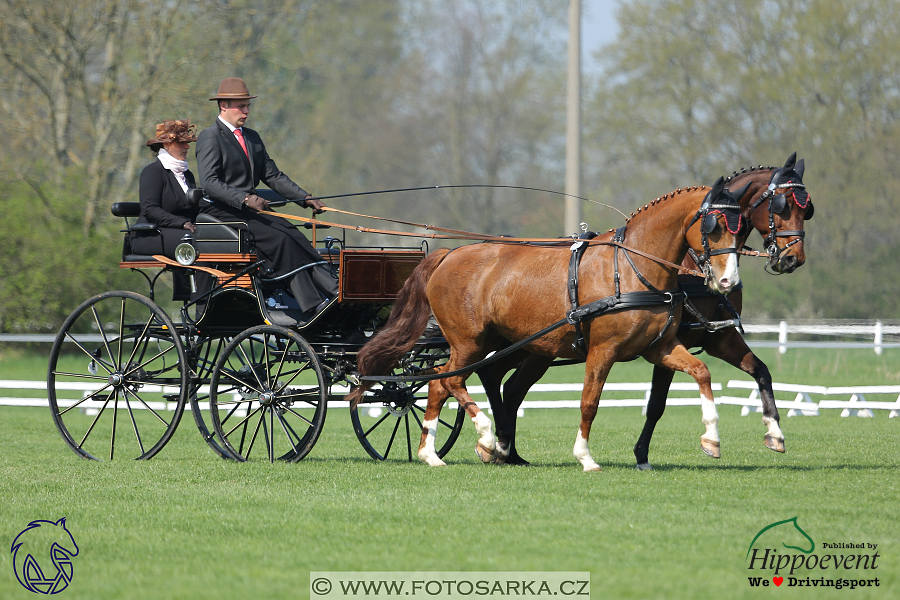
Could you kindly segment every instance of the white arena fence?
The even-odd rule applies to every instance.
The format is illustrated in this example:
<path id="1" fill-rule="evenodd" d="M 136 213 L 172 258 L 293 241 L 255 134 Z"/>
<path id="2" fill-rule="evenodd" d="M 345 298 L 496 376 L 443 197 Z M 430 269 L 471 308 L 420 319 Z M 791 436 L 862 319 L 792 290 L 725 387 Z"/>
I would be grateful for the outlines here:
<path id="1" fill-rule="evenodd" d="M 842 417 L 873 417 L 876 411 L 887 410 L 889 419 L 900 416 L 900 386 L 852 386 L 830 387 L 781 383 L 772 383 L 779 409 L 788 411 L 787 416 L 818 416 L 824 409 L 840 409 Z M 520 409 L 520 417 L 529 409 L 579 408 L 582 384 L 535 384 Z M 763 411 L 756 382 L 749 380 L 730 380 L 725 387 L 731 395 L 722 394 L 723 386 L 719 383 L 713 383 L 717 404 L 741 405 L 743 416 Z M 606 383 L 603 394 L 623 395 L 635 395 L 630 398 L 602 398 L 599 407 L 641 407 L 645 414 L 652 384 L 646 383 Z M 6 393 L 27 391 L 37 395 L 29 397 L 0 396 L 0 405 L 15 406 L 48 407 L 46 383 L 42 381 L 8 380 L 0 382 L 0 389 Z M 696 383 L 676 383 L 671 384 L 667 406 L 699 406 L 700 400 Z M 70 406 L 98 389 L 97 384 L 60 383 L 57 390 L 73 397 L 58 402 L 63 406 Z M 346 387 L 334 386 L 328 408 L 349 408 L 349 403 L 340 398 L 349 391 Z M 96 413 L 103 403 L 97 401 L 88 401 L 79 406 L 86 413 Z M 467 388 L 476 399 L 484 394 L 484 387 L 472 385 Z M 151 403 L 154 410 L 166 410 L 172 403 Z M 555 394 L 557 399 L 539 400 L 534 397 L 549 393 Z M 487 400 L 476 402 L 482 410 L 490 410 Z M 144 405 L 132 402 L 131 408 L 144 410 Z M 367 409 L 378 415 L 382 409 L 375 407 Z M 148 386 L 143 389 L 148 392 L 161 391 Z M 571 399 L 559 399 L 560 394 L 571 395 Z M 208 390 L 200 389 L 201 395 Z M 122 402 L 120 409 L 127 408 Z"/>
<path id="2" fill-rule="evenodd" d="M 804 321 L 745 322 L 744 327 L 749 347 L 777 347 L 782 354 L 793 348 L 833 348 L 870 349 L 880 356 L 885 348 L 900 348 L 900 321 L 883 321 L 820 320 Z M 841 409 L 841 416 L 873 417 L 874 411 L 887 410 L 890 418 L 900 416 L 900 385 L 830 387 L 779 383 L 773 383 L 777 406 L 788 411 L 788 416 L 816 416 L 820 410 Z M 521 408 L 580 408 L 581 383 L 567 384 L 535 384 Z M 722 383 L 713 384 L 717 404 L 741 405 L 743 415 L 762 411 L 756 382 L 748 380 L 730 380 L 726 386 L 728 394 L 723 394 Z M 645 413 L 651 383 L 606 383 L 600 407 L 641 407 Z M 0 405 L 17 406 L 48 406 L 45 381 L 14 381 L 0 381 L 0 390 L 29 390 L 31 397 L 0 397 Z M 667 406 L 700 405 L 696 383 L 672 383 Z M 0 343 L 52 343 L 56 336 L 51 334 L 0 334 Z M 72 394 L 72 403 L 96 390 L 86 384 L 70 383 L 59 386 Z M 335 399 L 329 401 L 329 407 L 346 408 L 348 403 L 339 398 L 349 391 L 336 385 L 333 389 Z M 477 398 L 485 393 L 481 386 L 469 386 L 469 391 Z M 535 399 L 546 393 L 554 393 L 556 399 Z M 489 409 L 487 400 L 477 402 L 482 409 Z M 609 394 L 614 396 L 631 395 L 635 397 L 606 399 Z M 96 410 L 101 405 L 97 401 L 97 407 L 87 406 L 86 411 Z M 571 395 L 571 399 L 558 399 L 561 394 Z M 773 338 L 776 333 L 777 339 L 753 339 L 757 336 Z"/>
<path id="3" fill-rule="evenodd" d="M 764 321 L 744 321 L 743 326 L 749 347 L 777 347 L 782 355 L 792 348 L 826 348 L 871 349 L 880 356 L 885 348 L 900 348 L 900 321 L 825 319 L 826 320 Z M 55 334 L 0 333 L 0 343 L 52 343 L 55 339 Z M 102 341 L 102 337 L 98 336 L 93 340 L 88 336 L 83 336 L 79 339 L 87 341 Z M 778 340 L 762 338 L 773 338 L 776 334 Z"/>

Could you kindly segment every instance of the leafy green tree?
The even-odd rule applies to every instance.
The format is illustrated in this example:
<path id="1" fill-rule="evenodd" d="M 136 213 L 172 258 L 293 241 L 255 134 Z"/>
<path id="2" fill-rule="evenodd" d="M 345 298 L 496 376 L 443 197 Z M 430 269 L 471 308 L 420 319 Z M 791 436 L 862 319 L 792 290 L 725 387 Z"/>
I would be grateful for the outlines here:
<path id="1" fill-rule="evenodd" d="M 632 206 L 676 187 L 713 181 L 718 175 L 755 164 L 778 165 L 794 150 L 807 161 L 805 180 L 817 208 L 815 218 L 807 223 L 807 264 L 791 276 L 767 281 L 757 263 L 744 259 L 746 314 L 759 316 L 890 317 L 900 315 L 900 295 L 891 257 L 900 249 L 900 235 L 896 227 L 898 175 L 896 169 L 900 140 L 900 47 L 896 0 L 866 0 L 850 3 L 837 0 L 767 1 L 632 0 L 619 7 L 620 37 L 601 53 L 605 68 L 586 113 L 590 129 L 587 153 L 594 166 L 592 185 L 615 204 Z"/>

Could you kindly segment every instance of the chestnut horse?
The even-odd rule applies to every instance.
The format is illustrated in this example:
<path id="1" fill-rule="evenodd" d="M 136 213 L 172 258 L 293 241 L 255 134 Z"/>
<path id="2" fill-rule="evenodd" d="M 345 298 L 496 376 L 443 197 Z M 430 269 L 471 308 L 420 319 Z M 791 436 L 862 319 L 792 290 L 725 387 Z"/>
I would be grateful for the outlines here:
<path id="1" fill-rule="evenodd" d="M 750 184 L 748 191 L 741 200 L 742 212 L 763 238 L 769 254 L 767 267 L 777 273 L 790 273 L 805 262 L 803 239 L 805 221 L 811 217 L 814 209 L 803 185 L 804 160 L 797 161 L 794 152 L 781 167 L 758 167 L 736 173 L 725 182 L 734 188 Z M 686 307 L 677 337 L 688 348 L 700 347 L 710 355 L 721 359 L 750 375 L 758 384 L 763 410 L 762 420 L 767 429 L 763 443 L 772 450 L 784 453 L 785 447 L 768 368 L 749 348 L 740 333 L 733 327 L 716 328 L 713 324 L 739 315 L 742 308 L 742 293 L 739 286 L 726 297 L 706 291 L 701 278 L 690 275 L 678 275 L 679 286 L 687 293 Z M 478 370 L 497 422 L 497 437 L 510 445 L 510 453 L 505 462 L 512 464 L 528 464 L 515 450 L 515 423 L 517 411 L 530 387 L 542 377 L 553 361 L 544 356 L 520 352 L 505 357 Z M 638 470 L 651 469 L 648 459 L 649 447 L 656 424 L 665 410 L 665 403 L 674 372 L 656 364 L 653 370 L 652 384 L 644 427 L 634 449 Z M 717 459 L 721 456 L 720 449 L 706 444 L 703 451 Z M 500 393 L 502 378 L 513 368 L 517 369 L 504 384 L 502 398 Z M 693 259 L 686 255 L 683 264 L 689 268 L 698 268 Z"/>
<path id="2" fill-rule="evenodd" d="M 423 334 L 432 312 L 450 346 L 450 359 L 438 371 L 447 376 L 430 381 L 418 458 L 432 466 L 445 465 L 434 449 L 435 426 L 442 405 L 452 395 L 469 414 L 479 435 L 475 450 L 484 461 L 503 460 L 510 447 L 495 440 L 491 422 L 466 391 L 465 380 L 485 357 L 548 328 L 549 332 L 523 346 L 526 351 L 546 357 L 578 358 L 576 339 L 581 328 L 586 364 L 579 425 L 573 452 L 585 471 L 601 469 L 589 453 L 588 440 L 605 380 L 613 363 L 642 356 L 652 363 L 690 374 L 698 383 L 703 402 L 703 421 L 707 428 L 700 443 L 717 445 L 718 433 L 709 371 L 703 362 L 691 355 L 675 336 L 680 316 L 676 286 L 677 266 L 690 250 L 703 254 L 708 287 L 725 294 L 739 284 L 737 255 L 742 217 L 737 203 L 747 189 L 731 194 L 720 177 L 712 189 L 696 187 L 679 191 L 642 207 L 615 235 L 620 244 L 614 245 L 612 233 L 590 240 L 582 256 L 575 297 L 583 309 L 606 305 L 607 310 L 589 313 L 576 326 L 568 281 L 572 279 L 568 248 L 494 242 L 432 252 L 414 271 L 401 290 L 387 323 L 358 353 L 358 368 L 365 381 L 347 397 L 354 406 L 373 383 L 371 376 L 386 374 Z M 653 302 L 637 302 L 650 296 Z"/>

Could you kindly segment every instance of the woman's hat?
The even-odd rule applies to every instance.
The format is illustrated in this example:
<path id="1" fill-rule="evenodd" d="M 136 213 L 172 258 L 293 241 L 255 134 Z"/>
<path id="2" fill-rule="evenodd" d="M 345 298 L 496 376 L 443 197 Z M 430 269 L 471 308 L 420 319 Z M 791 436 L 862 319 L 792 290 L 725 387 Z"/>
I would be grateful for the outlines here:
<path id="1" fill-rule="evenodd" d="M 147 141 L 145 145 L 152 146 L 175 142 L 193 142 L 197 140 L 196 133 L 196 126 L 191 124 L 189 119 L 183 119 L 181 120 L 167 120 L 162 123 L 156 125 L 156 137 Z"/>
<path id="2" fill-rule="evenodd" d="M 236 77 L 232 77 L 221 80 L 216 96 L 210 98 L 211 101 L 216 100 L 236 100 L 257 98 L 257 95 L 251 95 L 243 79 Z"/>

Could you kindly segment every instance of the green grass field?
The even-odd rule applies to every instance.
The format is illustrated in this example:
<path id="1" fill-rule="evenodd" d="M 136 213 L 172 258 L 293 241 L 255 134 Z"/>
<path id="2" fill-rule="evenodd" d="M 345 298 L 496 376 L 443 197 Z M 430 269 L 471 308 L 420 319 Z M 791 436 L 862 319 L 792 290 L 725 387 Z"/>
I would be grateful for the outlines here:
<path id="1" fill-rule="evenodd" d="M 823 411 L 822 417 L 781 418 L 788 450 L 783 456 L 763 448 L 760 416 L 740 417 L 739 407 L 720 406 L 723 458 L 716 462 L 699 450 L 700 418 L 698 407 L 670 407 L 658 427 L 651 452 L 652 472 L 634 472 L 631 449 L 643 422 L 639 408 L 600 410 L 591 437 L 591 451 L 604 472 L 584 474 L 571 454 L 578 420 L 577 410 L 531 410 L 520 420 L 519 449 L 533 467 L 484 466 L 474 456 L 475 432 L 467 423 L 443 470 L 395 461 L 380 463 L 369 459 L 354 436 L 346 410 L 330 410 L 322 436 L 310 456 L 299 464 L 235 463 L 216 458 L 199 437 L 188 413 L 170 444 L 152 461 L 91 462 L 80 459 L 63 444 L 46 409 L 0 407 L 2 533 L 8 545 L 31 520 L 64 518 L 81 550 L 73 562 L 74 578 L 63 594 L 66 598 L 307 598 L 310 571 L 590 571 L 594 598 L 762 598 L 780 594 L 800 598 L 896 598 L 900 592 L 900 527 L 897 523 L 899 419 L 888 420 L 883 410 L 873 419 L 839 418 L 839 411 Z M 879 569 L 872 571 L 814 570 L 803 577 L 879 578 L 880 586 L 849 590 L 749 586 L 748 576 L 768 573 L 748 570 L 745 558 L 751 539 L 766 525 L 793 517 L 817 543 L 878 543 Z M 897 353 L 791 351 L 784 355 L 759 351 L 777 381 L 826 385 L 898 383 Z M 43 379 L 45 367 L 38 358 L 7 353 L 0 360 L 1 379 Z M 15 579 L 10 552 L 0 560 L 0 599 L 32 597 Z M 647 381 L 650 366 L 637 361 L 615 367 L 611 381 Z M 716 382 L 745 377 L 729 367 L 709 361 Z M 550 372 L 552 380 L 577 381 L 581 372 L 567 368 Z"/>

